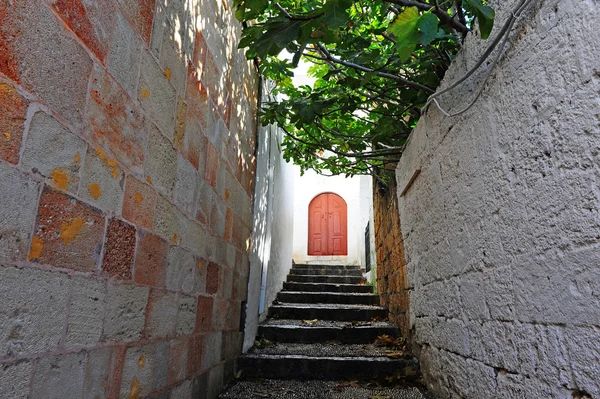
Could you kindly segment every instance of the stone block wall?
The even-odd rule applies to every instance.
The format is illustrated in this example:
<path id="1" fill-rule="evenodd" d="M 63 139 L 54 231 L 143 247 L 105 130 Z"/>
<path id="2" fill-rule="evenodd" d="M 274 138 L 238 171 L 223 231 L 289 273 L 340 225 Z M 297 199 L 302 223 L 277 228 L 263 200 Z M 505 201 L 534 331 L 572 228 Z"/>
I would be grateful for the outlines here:
<path id="1" fill-rule="evenodd" d="M 397 183 L 392 179 L 386 189 L 380 190 L 378 184 L 374 184 L 373 191 L 374 227 L 375 237 L 375 249 L 377 265 L 377 288 L 382 306 L 386 306 L 389 311 L 389 317 L 400 329 L 403 336 L 408 337 L 410 333 L 409 328 L 409 296 L 403 240 L 398 210 Z"/>
<path id="2" fill-rule="evenodd" d="M 148 397 L 213 398 L 233 373 L 235 360 L 241 351 L 243 336 L 239 327 L 242 302 L 247 300 L 248 246 L 252 216 L 257 78 L 253 67 L 236 47 L 241 30 L 231 13 L 231 2 L 216 0 L 32 0 L 0 2 L 0 304 L 0 398 L 137 398 Z"/>
<path id="3" fill-rule="evenodd" d="M 547 0 L 534 1 L 513 29 L 507 46 L 475 107 L 460 117 L 448 118 L 432 105 L 419 123 L 397 168 L 398 191 L 403 191 L 416 169 L 422 171 L 398 203 L 405 249 L 410 297 L 411 327 L 415 328 L 415 338 L 421 348 L 421 364 L 427 384 L 440 398 L 600 398 L 600 190 L 600 34 L 597 27 L 600 16 L 598 1 Z M 446 87 L 472 67 L 488 44 L 472 34 L 443 82 Z M 457 111 L 468 105 L 490 64 L 484 64 L 481 72 L 439 101 L 444 107 Z M 498 10 L 496 32 L 516 1 L 489 1 Z"/>

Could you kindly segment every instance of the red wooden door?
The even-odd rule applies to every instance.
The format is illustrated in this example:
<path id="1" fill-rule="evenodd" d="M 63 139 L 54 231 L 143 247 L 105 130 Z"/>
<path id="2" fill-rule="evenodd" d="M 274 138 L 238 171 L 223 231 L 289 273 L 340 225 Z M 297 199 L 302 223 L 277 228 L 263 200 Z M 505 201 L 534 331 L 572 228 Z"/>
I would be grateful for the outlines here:
<path id="1" fill-rule="evenodd" d="M 319 195 L 312 200 L 309 206 L 308 247 L 308 255 L 320 256 L 333 255 L 347 255 L 347 206 L 345 201 L 338 195 L 331 193 L 325 193 Z"/>

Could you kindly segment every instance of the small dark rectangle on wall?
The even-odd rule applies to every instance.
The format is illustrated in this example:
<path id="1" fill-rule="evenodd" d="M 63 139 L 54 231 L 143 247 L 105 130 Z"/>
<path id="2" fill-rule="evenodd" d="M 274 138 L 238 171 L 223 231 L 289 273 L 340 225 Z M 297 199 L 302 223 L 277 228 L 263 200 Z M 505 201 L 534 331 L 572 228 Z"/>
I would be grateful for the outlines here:
<path id="1" fill-rule="evenodd" d="M 244 332 L 245 327 L 246 313 L 247 303 L 246 301 L 242 301 L 240 305 L 241 307 L 240 311 L 240 315 L 239 332 Z"/>

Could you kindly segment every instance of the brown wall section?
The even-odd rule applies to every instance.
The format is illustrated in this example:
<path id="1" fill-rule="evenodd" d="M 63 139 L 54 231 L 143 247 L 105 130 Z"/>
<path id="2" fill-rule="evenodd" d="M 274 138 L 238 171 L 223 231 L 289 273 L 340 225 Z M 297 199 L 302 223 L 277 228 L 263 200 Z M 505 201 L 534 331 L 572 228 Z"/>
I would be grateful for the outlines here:
<path id="1" fill-rule="evenodd" d="M 241 29 L 231 14 L 232 5 L 220 0 L 192 0 L 177 2 L 162 0 L 31 0 L 0 3 L 0 304 L 0 398 L 129 398 L 158 397 L 170 391 L 175 398 L 212 398 L 233 375 L 234 361 L 241 351 L 240 308 L 247 295 L 248 249 L 252 215 L 257 77 L 253 67 L 236 47 Z"/>
<path id="2" fill-rule="evenodd" d="M 375 241 L 377 261 L 377 286 L 382 306 L 388 307 L 390 320 L 398 326 L 404 336 L 408 336 L 409 332 L 408 312 L 409 299 L 403 238 L 401 233 L 398 209 L 396 182 L 393 178 L 385 190 L 379 190 L 378 185 L 374 183 L 374 213 Z"/>

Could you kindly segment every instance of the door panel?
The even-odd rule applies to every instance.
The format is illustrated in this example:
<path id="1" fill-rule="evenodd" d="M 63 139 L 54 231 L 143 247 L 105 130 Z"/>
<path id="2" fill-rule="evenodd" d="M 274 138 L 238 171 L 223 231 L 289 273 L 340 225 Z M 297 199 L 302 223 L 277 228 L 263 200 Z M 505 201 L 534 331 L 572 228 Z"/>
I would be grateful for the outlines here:
<path id="1" fill-rule="evenodd" d="M 347 206 L 345 201 L 338 195 L 331 193 L 325 193 L 319 195 L 312 200 L 309 206 L 308 247 L 308 255 L 318 256 L 333 255 L 347 255 Z"/>

